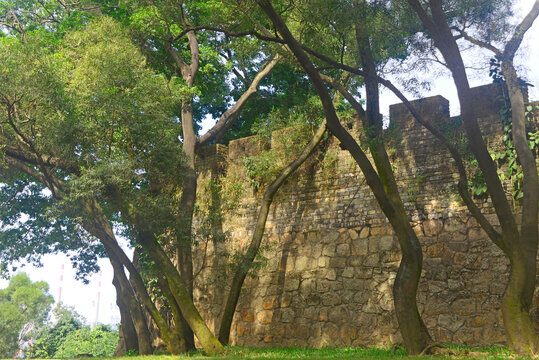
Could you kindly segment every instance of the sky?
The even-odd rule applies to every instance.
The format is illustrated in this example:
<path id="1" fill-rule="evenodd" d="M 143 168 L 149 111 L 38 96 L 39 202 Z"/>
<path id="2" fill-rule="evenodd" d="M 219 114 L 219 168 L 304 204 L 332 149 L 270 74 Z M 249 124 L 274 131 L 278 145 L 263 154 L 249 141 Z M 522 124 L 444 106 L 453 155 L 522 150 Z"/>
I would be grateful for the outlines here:
<path id="1" fill-rule="evenodd" d="M 118 309 L 116 305 L 116 294 L 112 282 L 112 269 L 107 259 L 99 259 L 101 272 L 90 277 L 90 282 L 86 285 L 74 279 L 75 272 L 66 256 L 62 254 L 44 256 L 43 261 L 43 267 L 26 266 L 20 269 L 21 272 L 26 272 L 33 281 L 46 281 L 50 286 L 49 293 L 58 301 L 75 308 L 77 312 L 85 317 L 88 324 L 92 325 L 96 323 L 111 324 L 119 323 L 120 319 Z M 529 30 L 517 55 L 515 63 L 519 67 L 520 75 L 524 75 L 528 82 L 537 86 L 529 89 L 530 100 L 539 100 L 539 20 L 536 20 L 533 27 Z M 449 100 L 451 115 L 459 115 L 459 108 L 455 88 L 451 79 L 445 76 L 435 78 L 430 91 L 421 92 L 422 97 L 428 96 L 441 95 Z M 471 86 L 478 86 L 492 82 L 488 76 L 488 59 L 490 55 L 485 57 L 485 70 L 478 74 L 470 74 Z M 381 112 L 387 116 L 389 109 L 389 105 L 401 102 L 396 97 L 387 91 L 383 90 L 381 95 Z M 535 0 L 520 0 L 517 4 L 517 18 L 519 19 L 531 9 Z M 210 119 L 204 122 L 202 132 L 207 131 L 215 122 Z M 5 288 L 9 282 L 0 278 L 0 288 Z M 467 56 L 464 60 L 477 59 L 477 54 Z M 405 93 L 408 99 L 414 99 L 413 95 Z M 432 77 L 439 75 L 437 71 L 432 73 Z"/>

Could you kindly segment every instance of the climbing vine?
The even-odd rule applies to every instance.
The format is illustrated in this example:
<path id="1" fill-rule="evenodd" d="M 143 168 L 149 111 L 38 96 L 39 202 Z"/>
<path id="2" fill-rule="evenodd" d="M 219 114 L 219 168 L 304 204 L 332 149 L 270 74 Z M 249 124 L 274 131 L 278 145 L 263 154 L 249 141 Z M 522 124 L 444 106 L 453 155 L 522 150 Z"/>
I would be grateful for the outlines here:
<path id="1" fill-rule="evenodd" d="M 491 59 L 490 66 L 490 75 L 493 79 L 494 83 L 498 84 L 500 91 L 499 99 L 502 104 L 500 114 L 504 133 L 502 137 L 504 147 L 501 151 L 491 150 L 491 156 L 498 166 L 498 175 L 502 181 L 509 180 L 512 186 L 511 194 L 514 200 L 520 200 L 523 196 L 522 188 L 523 174 L 522 169 L 518 159 L 515 147 L 513 141 L 511 107 L 507 89 L 503 75 L 500 68 L 501 65 L 497 59 Z M 536 121 L 534 121 L 534 112 L 539 106 L 527 105 L 526 110 L 526 129 L 529 147 L 535 155 L 539 148 L 539 130 Z M 479 195 L 486 191 L 486 186 L 476 186 L 473 191 Z M 525 83 L 522 85 L 530 85 Z"/>

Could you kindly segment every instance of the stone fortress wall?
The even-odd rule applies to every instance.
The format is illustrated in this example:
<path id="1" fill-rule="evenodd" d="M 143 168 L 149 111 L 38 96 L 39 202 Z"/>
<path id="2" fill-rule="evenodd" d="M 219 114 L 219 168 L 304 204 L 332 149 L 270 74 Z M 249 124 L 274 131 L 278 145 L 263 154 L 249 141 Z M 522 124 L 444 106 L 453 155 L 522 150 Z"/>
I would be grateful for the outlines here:
<path id="1" fill-rule="evenodd" d="M 379 208 L 360 171 L 348 152 L 340 149 L 334 137 L 328 148 L 337 156 L 326 168 L 313 168 L 309 176 L 299 177 L 282 187 L 272 206 L 267 224 L 264 255 L 268 261 L 253 276 L 247 278 L 234 319 L 231 337 L 232 344 L 251 346 L 388 346 L 401 342 L 392 299 L 392 286 L 400 260 L 399 246 L 391 227 Z M 449 154 L 434 137 L 414 121 L 403 104 L 390 106 L 390 121 L 396 123 L 402 138 L 395 155 L 395 170 L 403 200 L 422 245 L 424 254 L 424 267 L 418 295 L 419 309 L 434 339 L 440 342 L 465 343 L 469 345 L 496 344 L 505 342 L 500 306 L 502 295 L 508 279 L 508 261 L 497 247 L 493 245 L 461 201 L 456 190 L 456 174 Z M 195 301 L 211 327 L 217 330 L 227 281 L 208 281 L 218 268 L 219 258 L 203 261 L 205 267 L 198 273 L 195 289 Z M 200 157 L 200 179 L 209 179 L 211 170 L 223 171 L 260 151 L 261 144 L 253 137 L 232 141 L 227 148 L 221 145 L 205 148 Z M 222 227 L 231 233 L 229 247 L 245 247 L 250 240 L 257 215 L 259 199 L 250 188 L 242 197 L 237 210 L 224 216 Z M 502 130 L 495 84 L 474 88 L 480 126 L 492 142 L 498 141 Z M 439 124 L 450 124 L 448 101 L 439 95 L 413 102 L 426 118 Z M 210 244 L 201 245 L 208 260 L 222 246 Z M 484 201 L 480 206 L 488 218 L 496 222 L 490 201 Z M 195 269 L 202 266 L 200 252 Z M 536 295 L 535 306 L 539 308 L 539 299 Z M 358 128 L 350 130 L 358 135 Z"/>

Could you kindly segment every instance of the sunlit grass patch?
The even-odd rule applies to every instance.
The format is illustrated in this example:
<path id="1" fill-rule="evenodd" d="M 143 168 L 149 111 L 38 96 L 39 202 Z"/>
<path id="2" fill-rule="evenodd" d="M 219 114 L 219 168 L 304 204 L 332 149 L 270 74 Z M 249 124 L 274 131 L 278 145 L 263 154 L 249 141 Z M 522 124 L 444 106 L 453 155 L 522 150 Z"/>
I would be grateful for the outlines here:
<path id="1" fill-rule="evenodd" d="M 424 360 L 441 359 L 470 359 L 491 360 L 514 359 L 530 359 L 516 356 L 506 348 L 494 346 L 479 348 L 472 348 L 460 345 L 448 345 L 435 349 L 436 355 L 422 356 L 406 356 L 405 350 L 399 349 L 394 350 L 390 349 L 372 348 L 367 349 L 357 348 L 331 348 L 313 349 L 294 347 L 252 348 L 231 346 L 226 348 L 223 354 L 212 357 L 206 356 L 203 352 L 198 351 L 179 356 L 161 355 L 124 357 L 115 359 L 128 360 L 206 360 L 210 359 L 237 360 L 243 359 L 254 360 L 277 360 L 298 359 L 321 360 L 387 360 L 396 358 L 407 359 L 420 359 Z"/>

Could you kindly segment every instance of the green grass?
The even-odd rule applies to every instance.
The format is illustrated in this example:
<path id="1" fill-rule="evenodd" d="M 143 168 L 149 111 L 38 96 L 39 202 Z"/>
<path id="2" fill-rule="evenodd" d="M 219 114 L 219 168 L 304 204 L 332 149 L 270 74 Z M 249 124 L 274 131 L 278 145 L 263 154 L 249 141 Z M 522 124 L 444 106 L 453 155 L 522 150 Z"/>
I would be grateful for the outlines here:
<path id="1" fill-rule="evenodd" d="M 261 348 L 227 347 L 223 355 L 212 357 L 207 357 L 201 352 L 195 352 L 180 356 L 159 355 L 147 356 L 134 356 L 118 358 L 113 359 L 124 360 L 205 360 L 212 359 L 235 360 L 243 359 L 258 360 L 304 359 L 315 360 L 357 360 L 370 359 L 379 360 L 400 358 L 404 360 L 420 359 L 424 360 L 431 359 L 477 359 L 494 360 L 517 359 L 526 359 L 528 358 L 517 357 L 505 348 L 501 347 L 493 347 L 474 349 L 462 346 L 456 346 L 448 346 L 436 356 L 413 356 L 407 357 L 402 349 L 398 349 L 394 356 L 390 349 L 333 348 L 316 349 L 294 348 L 290 347 L 282 348 Z"/>

